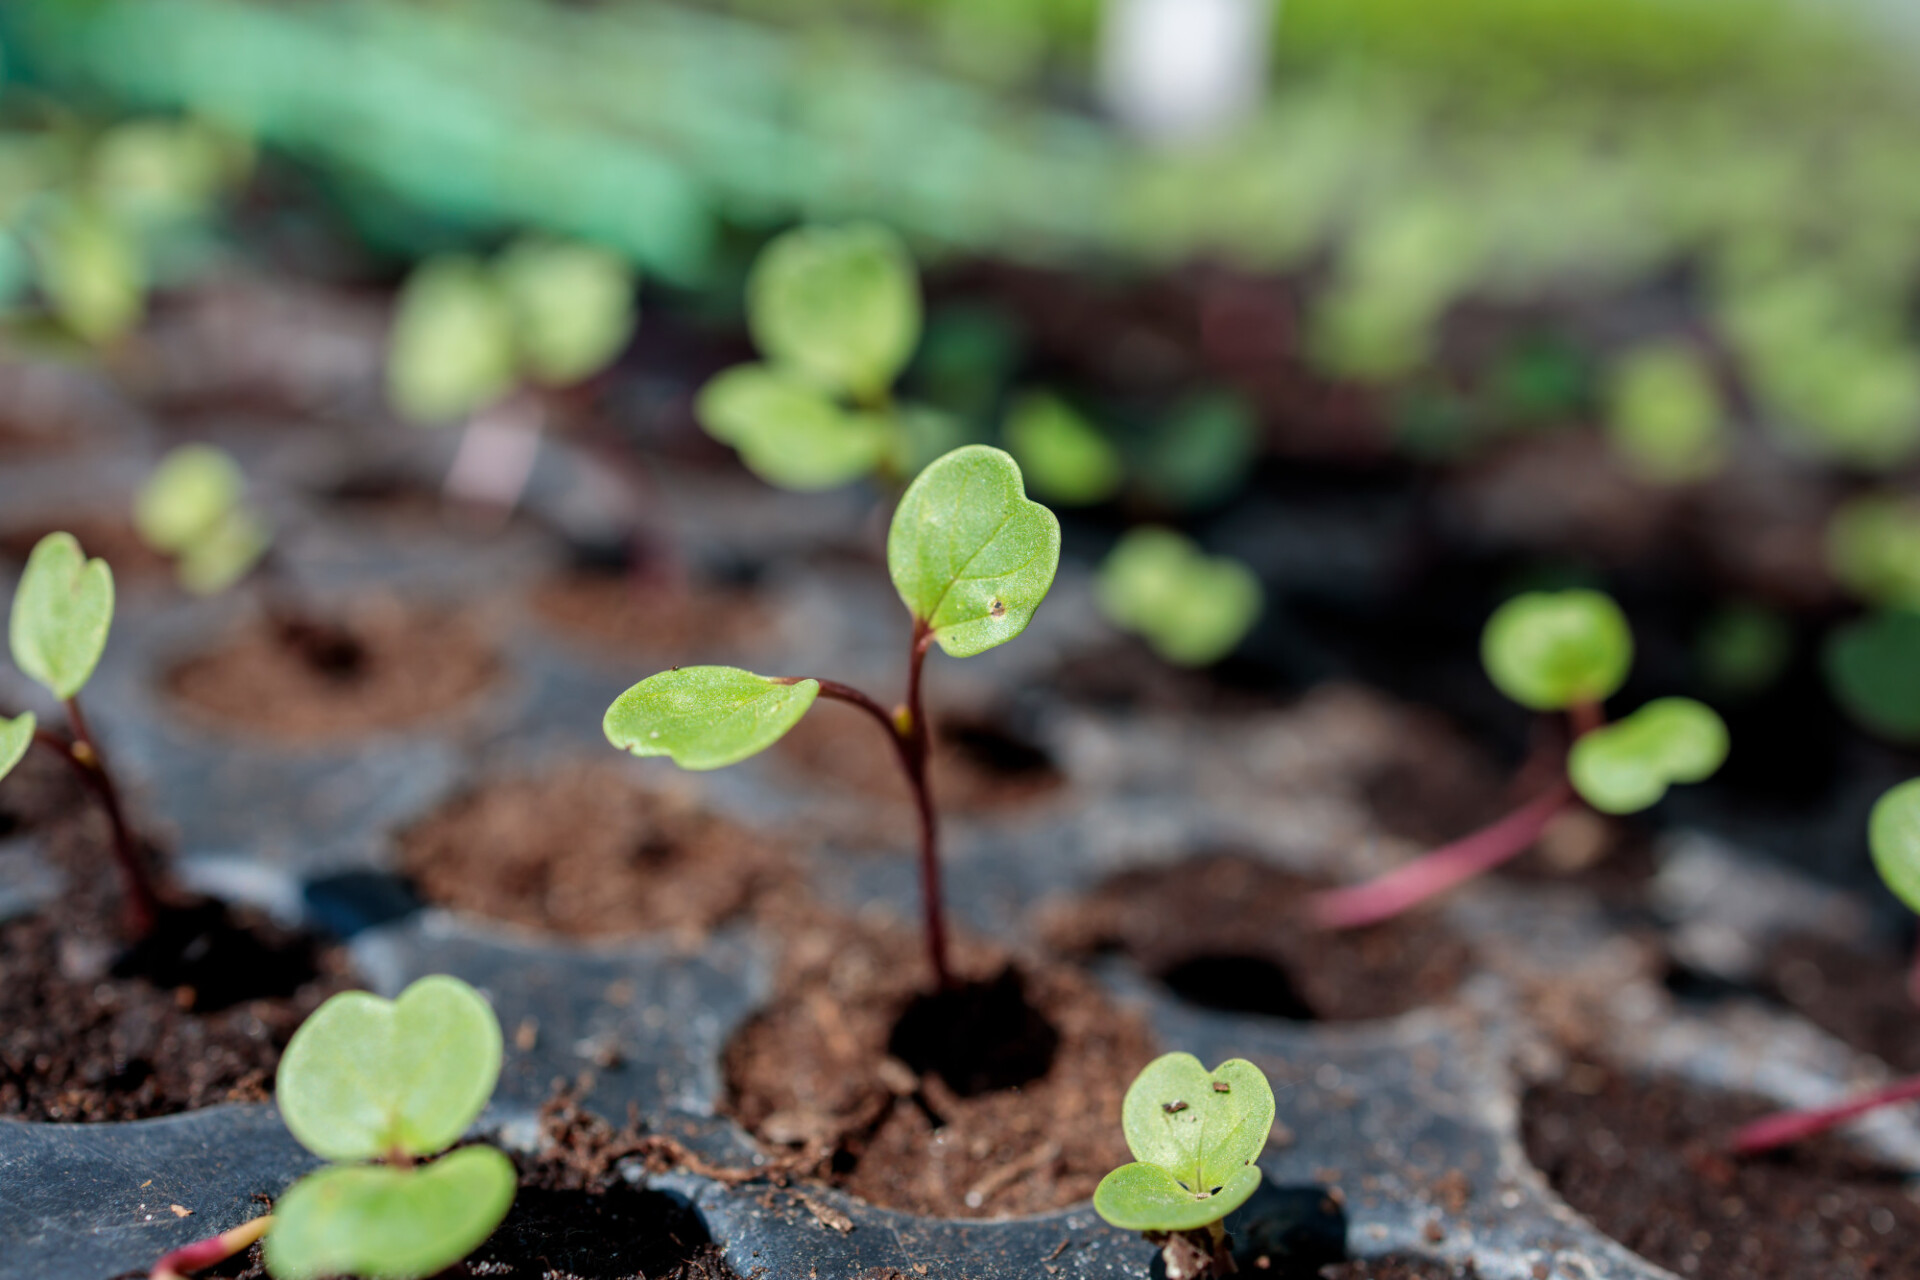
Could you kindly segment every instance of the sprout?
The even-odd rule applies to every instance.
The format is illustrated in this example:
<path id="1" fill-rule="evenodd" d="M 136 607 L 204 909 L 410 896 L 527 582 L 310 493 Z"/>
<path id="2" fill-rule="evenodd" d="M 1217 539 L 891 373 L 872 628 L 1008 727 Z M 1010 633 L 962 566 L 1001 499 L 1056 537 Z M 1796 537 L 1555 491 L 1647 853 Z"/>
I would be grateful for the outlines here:
<path id="1" fill-rule="evenodd" d="M 1020 463 L 1032 490 L 1062 505 L 1079 506 L 1102 502 L 1116 495 L 1125 476 L 1118 450 L 1089 422 L 1058 396 L 1036 392 L 1020 397 L 1009 414 L 1003 428 L 1007 448 Z"/>
<path id="2" fill-rule="evenodd" d="M 498 401 L 513 387 L 516 372 L 513 316 L 503 292 L 483 264 L 466 256 L 431 259 L 413 272 L 401 291 L 393 324 L 388 363 L 388 391 L 395 408 L 406 418 L 426 426 L 461 419 Z"/>
<path id="3" fill-rule="evenodd" d="M 1143 636 L 1158 655 L 1176 665 L 1198 667 L 1218 662 L 1236 648 L 1258 618 L 1263 605 L 1263 589 L 1257 576 L 1247 566 L 1229 557 L 1209 557 L 1185 535 L 1160 527 L 1139 527 L 1124 535 L 1101 567 L 1096 584 L 1096 599 L 1103 613 L 1119 627 Z"/>
<path id="4" fill-rule="evenodd" d="M 136 498 L 134 512 L 135 529 L 150 547 L 175 559 L 177 577 L 184 588 L 196 594 L 217 594 L 241 580 L 264 556 L 271 544 L 271 535 L 263 521 L 243 501 L 245 480 L 237 464 L 227 452 L 202 443 L 178 446 L 165 457 Z"/>
<path id="5" fill-rule="evenodd" d="M 1691 348 L 1681 343 L 1656 343 L 1630 351 L 1609 371 L 1606 426 L 1613 444 L 1642 476 L 1659 483 L 1679 484 L 1711 477 L 1723 465 L 1726 451 L 1724 437 L 1726 411 L 1710 370 Z"/>
<path id="6" fill-rule="evenodd" d="M 950 987 L 937 846 L 937 827 L 927 777 L 930 736 L 921 698 L 921 670 L 927 651 L 935 642 L 952 657 L 970 657 L 1013 639 L 1023 631 L 1052 584 L 1060 553 L 1059 525 L 1050 510 L 1026 498 L 1019 466 L 1001 450 L 975 445 L 956 450 L 935 461 L 909 486 L 894 515 L 888 538 L 888 566 L 894 586 L 913 621 L 906 699 L 892 712 L 856 689 L 825 679 L 763 676 L 733 668 L 704 666 L 677 668 L 642 680 L 617 698 L 604 716 L 603 729 L 612 745 L 642 757 L 665 756 L 685 768 L 705 771 L 735 763 L 774 745 L 821 696 L 858 706 L 884 728 L 914 794 L 920 818 L 922 892 L 930 968 L 939 987 Z"/>
<path id="7" fill-rule="evenodd" d="M 492 1234 L 513 1203 L 518 1177 L 510 1160 L 491 1146 L 469 1146 L 419 1165 L 459 1140 L 484 1109 L 499 1076 L 503 1045 L 498 1021 L 484 997 L 456 977 L 436 975 L 417 980 L 393 1002 L 359 991 L 338 993 L 319 1007 L 296 1032 L 281 1059 L 276 1081 L 276 1099 L 286 1127 L 301 1144 L 332 1164 L 296 1182 L 277 1203 L 274 1213 L 163 1258 L 151 1276 L 166 1280 L 222 1260 L 264 1236 L 266 1269 L 278 1280 L 354 1275 L 374 1280 L 411 1280 L 436 1274 L 460 1261 Z"/>
<path id="8" fill-rule="evenodd" d="M 1168 1274 L 1195 1277 L 1233 1273 L 1222 1220 L 1251 1197 L 1263 1180 L 1256 1161 L 1267 1141 L 1275 1114 L 1274 1094 L 1261 1070 L 1243 1059 L 1230 1059 L 1209 1073 L 1191 1053 L 1166 1053 L 1147 1066 L 1130 1086 L 1123 1103 L 1122 1126 L 1135 1162 L 1106 1174 L 1094 1193 L 1094 1209 L 1114 1227 L 1144 1232 L 1150 1241 L 1162 1245 Z"/>
<path id="9" fill-rule="evenodd" d="M 1902 609 L 1874 613 L 1834 629 L 1826 638 L 1823 656 L 1824 672 L 1837 701 L 1855 721 L 1877 735 L 1902 744 L 1920 742 L 1920 665 L 1912 660 L 1920 641 L 1920 614 Z"/>
<path id="10" fill-rule="evenodd" d="M 1628 621 L 1610 597 L 1592 590 L 1526 593 L 1506 602 L 1491 615 L 1482 637 L 1482 661 L 1492 682 L 1506 695 L 1535 711 L 1564 711 L 1575 739 L 1558 780 L 1536 797 L 1497 822 L 1372 881 L 1316 895 L 1313 916 L 1325 927 L 1346 928 L 1382 921 L 1504 863 L 1527 849 L 1568 805 L 1578 799 L 1606 814 L 1630 814 L 1656 805 L 1673 783 L 1701 782 L 1718 770 L 1729 749 L 1728 731 L 1717 713 L 1692 699 L 1658 698 L 1614 725 L 1605 725 L 1602 703 L 1625 682 L 1634 652 Z"/>
<path id="11" fill-rule="evenodd" d="M 59 321 L 86 342 L 105 345 L 138 324 L 145 309 L 146 271 L 136 239 L 96 201 L 82 198 L 59 200 L 29 232 L 42 294 Z"/>

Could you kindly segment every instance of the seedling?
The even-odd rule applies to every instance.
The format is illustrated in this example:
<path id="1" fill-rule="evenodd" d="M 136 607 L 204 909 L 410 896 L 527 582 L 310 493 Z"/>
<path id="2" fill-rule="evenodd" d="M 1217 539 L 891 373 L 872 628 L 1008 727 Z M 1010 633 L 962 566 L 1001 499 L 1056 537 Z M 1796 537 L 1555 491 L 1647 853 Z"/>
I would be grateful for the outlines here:
<path id="1" fill-rule="evenodd" d="M 1656 698 L 1615 724 L 1605 724 L 1602 705 L 1625 681 L 1634 653 L 1626 617 L 1609 597 L 1591 590 L 1527 593 L 1506 602 L 1492 615 L 1482 636 L 1482 662 L 1494 684 L 1510 698 L 1533 711 L 1565 713 L 1574 740 L 1558 779 L 1543 793 L 1492 825 L 1365 884 L 1317 894 L 1312 913 L 1325 928 L 1351 928 L 1387 919 L 1513 858 L 1532 845 L 1555 817 L 1577 801 L 1614 816 L 1639 812 L 1658 802 L 1673 784 L 1705 781 L 1723 764 L 1729 745 L 1725 724 L 1713 710 L 1689 698 Z"/>
<path id="2" fill-rule="evenodd" d="M 910 475 L 920 459 L 935 455 L 955 437 L 951 423 L 930 408 L 896 402 L 893 386 L 918 344 L 923 323 L 920 285 L 911 254 L 893 233 L 876 224 L 801 227 L 776 238 L 761 252 L 746 288 L 749 326 L 763 361 L 731 367 L 706 384 L 695 407 L 704 430 L 736 450 L 746 467 L 771 485 L 805 491 L 832 489 L 868 475 Z"/>
<path id="3" fill-rule="evenodd" d="M 1869 820 L 1869 843 L 1875 867 L 1887 887 L 1910 909 L 1920 914 L 1920 779 L 1913 779 L 1891 788 L 1876 803 Z M 1746 1125 L 1735 1134 L 1730 1145 L 1738 1155 L 1753 1155 L 1796 1142 L 1880 1108 L 1920 1098 L 1920 1075 L 1899 1081 L 1827 1108 L 1776 1113 Z M 1920 1006 L 1920 950 L 1916 950 L 1907 985 L 1909 999 Z"/>
<path id="4" fill-rule="evenodd" d="M 1251 1197 L 1263 1181 L 1256 1160 L 1267 1142 L 1275 1114 L 1274 1095 L 1261 1069 L 1242 1059 L 1230 1059 L 1209 1073 L 1191 1053 L 1166 1053 L 1143 1069 L 1124 1098 L 1122 1120 L 1127 1143 L 1136 1160 L 1107 1174 L 1095 1191 L 1093 1205 L 1102 1218 L 1120 1229 L 1140 1231 L 1161 1248 L 1168 1280 L 1196 1280 L 1235 1272 L 1223 1219 Z"/>
<path id="5" fill-rule="evenodd" d="M 932 463 L 909 485 L 893 517 L 886 550 L 891 579 L 912 620 L 905 700 L 892 711 L 851 686 L 816 677 L 766 677 L 732 667 L 693 666 L 657 674 L 628 689 L 608 709 L 602 727 L 611 744 L 640 757 L 664 756 L 688 770 L 711 770 L 736 763 L 770 747 L 793 727 L 820 696 L 847 703 L 870 716 L 885 731 L 914 797 L 919 818 L 921 882 L 929 966 L 940 989 L 951 987 L 941 893 L 936 811 L 928 777 L 930 733 L 922 702 L 922 667 L 935 642 L 952 657 L 970 657 L 1009 641 L 1023 632 L 1053 582 L 1060 552 L 1059 522 L 1047 508 L 1026 498 L 1021 473 L 1011 456 L 991 447 L 975 445 L 955 450 Z"/>
<path id="6" fill-rule="evenodd" d="M 30 554 L 11 607 L 9 638 L 13 660 L 20 670 L 63 703 L 69 731 L 64 736 L 40 725 L 32 711 L 0 719 L 0 779 L 17 764 L 31 741 L 65 759 L 101 805 L 110 823 L 113 852 L 122 877 L 127 931 L 136 942 L 150 934 L 163 909 L 162 892 L 124 818 L 117 788 L 78 700 L 103 654 L 114 611 L 114 586 L 110 568 L 103 559 L 87 559 L 73 535 L 57 531 L 42 538 Z"/>
<path id="7" fill-rule="evenodd" d="M 1606 428 L 1614 446 L 1641 476 L 1656 483 L 1681 484 L 1705 479 L 1716 473 L 1725 462 L 1725 411 L 1719 389 L 1701 357 L 1684 343 L 1668 342 L 1645 345 L 1626 354 L 1608 372 Z"/>
<path id="8" fill-rule="evenodd" d="M 292 1037 L 278 1067 L 275 1096 L 282 1118 L 297 1141 L 330 1164 L 290 1187 L 270 1214 L 167 1255 L 151 1271 L 151 1280 L 171 1280 L 221 1261 L 265 1236 L 265 1265 L 275 1280 L 310 1280 L 343 1274 L 375 1280 L 410 1280 L 435 1274 L 459 1262 L 487 1239 L 504 1218 L 514 1199 L 518 1177 L 509 1159 L 491 1146 L 470 1146 L 421 1164 L 458 1141 L 483 1110 L 498 1080 L 503 1048 L 499 1023 L 484 997 L 456 977 L 436 975 L 417 980 L 392 1002 L 358 991 L 338 993 L 320 1006 Z"/>
<path id="9" fill-rule="evenodd" d="M 1233 652 L 1254 624 L 1263 608 L 1263 588 L 1254 572 L 1235 558 L 1207 556 L 1190 538 L 1167 528 L 1144 526 L 1127 531 L 1101 566 L 1096 583 L 1096 600 L 1102 612 L 1118 627 L 1142 636 L 1158 655 L 1176 665 L 1194 667 L 1208 666 Z"/>
<path id="10" fill-rule="evenodd" d="M 136 531 L 151 548 L 173 559 L 180 586 L 197 595 L 217 594 L 239 582 L 268 553 L 273 536 L 262 518 L 244 501 L 245 478 L 235 460 L 223 450 L 202 443 L 179 446 L 167 454 L 136 498 L 133 515 Z"/>
<path id="11" fill-rule="evenodd" d="M 1003 426 L 1003 436 L 1009 450 L 1021 464 L 1028 483 L 1037 494 L 1064 506 L 1081 506 L 1104 502 L 1118 493 L 1125 478 L 1124 464 L 1118 449 L 1089 421 L 1058 395 L 1031 391 L 1014 402 Z"/>

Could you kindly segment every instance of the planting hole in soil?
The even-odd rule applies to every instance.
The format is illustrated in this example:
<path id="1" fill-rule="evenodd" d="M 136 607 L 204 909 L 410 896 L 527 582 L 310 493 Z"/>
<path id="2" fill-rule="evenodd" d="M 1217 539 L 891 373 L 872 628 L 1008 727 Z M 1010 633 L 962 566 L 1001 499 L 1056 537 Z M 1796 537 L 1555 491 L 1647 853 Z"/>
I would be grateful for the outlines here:
<path id="1" fill-rule="evenodd" d="M 1896 952 L 1849 947 L 1834 941 L 1803 934 L 1783 938 L 1766 956 L 1763 976 L 1767 991 L 1805 1018 L 1863 1052 L 1870 1053 L 1901 1072 L 1920 1072 L 1920 1017 L 1908 992 L 1909 962 Z"/>
<path id="2" fill-rule="evenodd" d="M 239 730 L 292 741 L 312 741 L 407 729 L 450 718 L 496 684 L 502 664 L 473 619 L 412 610 L 394 601 L 375 600 L 333 619 L 312 619 L 310 628 L 293 628 L 264 617 L 249 617 L 210 651 L 181 661 L 165 675 L 166 687 L 176 700 L 202 717 Z"/>
<path id="3" fill-rule="evenodd" d="M 1305 1020 L 1346 1021 L 1389 1017 L 1447 1000 L 1469 962 L 1467 946 L 1431 913 L 1417 912 L 1358 930 L 1318 931 L 1303 915 L 1305 899 L 1325 883 L 1242 855 L 1218 854 L 1171 866 L 1132 870 L 1113 877 L 1079 900 L 1049 904 L 1043 924 L 1051 944 L 1074 956 L 1117 950 L 1178 994 L 1212 1008 Z"/>
<path id="4" fill-rule="evenodd" d="M 1726 1139 L 1741 1125 L 1777 1108 L 1761 1100 L 1707 1091 L 1671 1078 L 1636 1079 L 1599 1063 L 1575 1062 L 1560 1080 L 1531 1088 L 1523 1099 L 1522 1130 L 1527 1153 L 1563 1198 L 1621 1244 L 1679 1275 L 1754 1280 L 1888 1280 L 1920 1274 L 1920 1207 L 1908 1193 L 1906 1177 L 1828 1134 L 1758 1157 L 1735 1159 L 1726 1154 Z"/>
<path id="5" fill-rule="evenodd" d="M 541 619 L 565 635 L 605 652 L 617 654 L 654 654 L 672 658 L 695 658 L 703 654 L 747 654 L 764 647 L 773 618 L 750 591 L 734 588 L 673 587 L 629 573 L 575 568 L 538 585 L 531 594 L 531 604 Z"/>
<path id="6" fill-rule="evenodd" d="M 637 785 L 630 770 L 596 761 L 488 783 L 453 800 L 400 835 L 402 866 L 427 900 L 497 919 L 585 938 L 663 930 L 698 936 L 739 915 L 793 881 L 793 869 L 775 844 L 698 808 L 682 791 L 656 791 Z"/>

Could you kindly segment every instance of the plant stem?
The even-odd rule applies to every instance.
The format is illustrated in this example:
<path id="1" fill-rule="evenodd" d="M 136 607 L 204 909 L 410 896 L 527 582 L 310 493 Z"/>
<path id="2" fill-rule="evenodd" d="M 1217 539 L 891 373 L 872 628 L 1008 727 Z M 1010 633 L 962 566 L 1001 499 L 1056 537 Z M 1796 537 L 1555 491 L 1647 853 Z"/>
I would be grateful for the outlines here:
<path id="1" fill-rule="evenodd" d="M 101 804 L 111 828 L 111 847 L 124 884 L 127 929 L 136 942 L 150 934 L 161 912 L 161 900 L 152 875 L 125 820 L 118 793 L 76 697 L 64 701 L 73 740 L 69 741 L 46 729 L 36 727 L 33 741 L 64 759 Z"/>
<path id="2" fill-rule="evenodd" d="M 1427 853 L 1413 862 L 1363 884 L 1315 894 L 1309 908 L 1316 924 L 1327 929 L 1354 928 L 1383 921 L 1510 860 L 1531 846 L 1549 823 L 1574 798 L 1570 783 L 1562 779 L 1545 793 L 1485 829 Z"/>
<path id="3" fill-rule="evenodd" d="M 920 834 L 920 872 L 925 936 L 929 962 L 938 990 L 947 990 L 954 986 L 949 965 L 941 870 L 938 854 L 938 827 L 930 780 L 930 735 L 922 704 L 922 668 L 934 635 L 922 622 L 915 621 L 905 702 L 892 714 L 862 691 L 835 681 L 816 679 L 822 696 L 857 707 L 884 727 L 895 750 L 895 757 L 907 779 L 915 801 Z"/>
<path id="4" fill-rule="evenodd" d="M 216 1264 L 246 1249 L 267 1232 L 273 1220 L 273 1214 L 266 1214 L 216 1236 L 181 1247 L 163 1256 L 150 1272 L 149 1280 L 181 1280 L 187 1274 Z"/>
<path id="5" fill-rule="evenodd" d="M 1732 1152 L 1742 1156 L 1758 1154 L 1812 1136 L 1865 1113 L 1888 1105 L 1920 1098 L 1920 1077 L 1911 1077 L 1847 1101 L 1823 1108 L 1776 1113 L 1752 1122 L 1738 1130 L 1730 1141 Z"/>

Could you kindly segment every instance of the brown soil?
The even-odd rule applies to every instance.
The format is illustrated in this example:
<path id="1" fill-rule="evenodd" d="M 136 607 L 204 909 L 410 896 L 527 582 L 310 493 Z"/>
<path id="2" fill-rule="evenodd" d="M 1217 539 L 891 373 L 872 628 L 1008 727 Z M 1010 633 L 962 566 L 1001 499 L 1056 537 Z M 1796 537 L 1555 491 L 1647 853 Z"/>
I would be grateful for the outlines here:
<path id="1" fill-rule="evenodd" d="M 1457 1264 L 1410 1258 L 1387 1258 L 1375 1260 L 1354 1260 L 1324 1267 L 1317 1273 L 1321 1280 L 1474 1280 L 1478 1273 L 1471 1263 Z"/>
<path id="2" fill-rule="evenodd" d="M 1075 956 L 1118 949 L 1184 997 L 1209 1007 L 1305 1020 L 1347 1021 L 1389 1017 L 1448 999 L 1471 960 L 1468 947 L 1431 914 L 1417 911 L 1370 928 L 1329 933 L 1314 929 L 1300 918 L 1307 896 L 1327 884 L 1241 855 L 1219 854 L 1167 867 L 1141 869 L 1116 875 L 1080 901 L 1052 904 L 1043 911 L 1041 929 L 1050 944 Z"/>
<path id="3" fill-rule="evenodd" d="M 1674 1272 L 1723 1280 L 1893 1280 L 1920 1275 L 1920 1206 L 1908 1195 L 1902 1175 L 1863 1157 L 1831 1135 L 1761 1158 L 1734 1161 L 1720 1151 L 1733 1128 L 1775 1108 L 1757 1099 L 1710 1093 L 1671 1079 L 1637 1080 L 1592 1063 L 1578 1063 L 1559 1082 L 1533 1088 L 1523 1099 L 1522 1128 L 1528 1155 L 1567 1201 L 1620 1243 Z"/>
<path id="4" fill-rule="evenodd" d="M 975 1218 L 1037 1213 L 1084 1201 L 1104 1174 L 1130 1159 L 1118 1122 L 1126 1087 L 1155 1051 L 1143 1019 L 1114 1007 L 1091 979 L 1070 968 L 1020 963 L 981 945 L 956 947 L 957 989 L 929 997 L 925 957 L 918 933 L 894 926 L 826 917 L 792 922 L 777 993 L 726 1047 L 726 1110 L 769 1145 L 796 1153 L 798 1163 L 871 1202 L 896 1209 L 945 1217 Z"/>
<path id="5" fill-rule="evenodd" d="M 191 709 L 224 724 L 283 739 L 308 741 L 403 729 L 450 716 L 497 682 L 502 664 L 472 618 L 412 610 L 388 599 L 358 606 L 337 621 L 354 643 L 346 657 L 256 615 L 237 628 L 211 651 L 179 663 L 165 678 L 171 695 Z"/>
<path id="6" fill-rule="evenodd" d="M 772 625 L 771 617 L 748 590 L 674 591 L 659 587 L 641 587 L 628 575 L 575 570 L 541 583 L 531 594 L 531 604 L 541 619 L 564 634 L 608 653 L 654 655 L 662 662 L 699 663 L 754 651 L 767 643 Z"/>
<path id="7" fill-rule="evenodd" d="M 300 1022 L 327 996 L 351 985 L 344 953 L 289 933 L 250 911 L 207 906 L 170 918 L 159 937 L 143 953 L 124 955 L 114 930 L 120 905 L 104 845 L 104 824 L 91 815 L 82 823 L 64 823 L 45 834 L 49 856 L 65 866 L 73 892 L 37 914 L 0 924 L 0 1116 L 49 1121 L 118 1121 L 156 1116 L 232 1101 L 259 1101 L 269 1096 L 280 1052 Z"/>
<path id="8" fill-rule="evenodd" d="M 1045 752 L 995 719 L 946 715 L 936 709 L 930 715 L 935 742 L 932 764 L 932 788 L 941 812 L 975 814 L 1020 808 L 1057 791 L 1066 781 Z M 776 748 L 779 757 L 815 783 L 888 802 L 905 812 L 911 804 L 911 795 L 888 739 L 870 717 L 851 707 L 821 702 Z M 890 813 L 880 820 L 897 825 L 898 817 Z"/>
<path id="9" fill-rule="evenodd" d="M 428 900 L 533 927 L 589 937 L 663 930 L 704 933 L 794 882 L 794 870 L 778 846 L 698 808 L 682 795 L 645 789 L 621 765 L 596 763 L 559 769 L 539 776 L 493 781 L 451 802 L 401 835 L 402 865 Z"/>
<path id="10" fill-rule="evenodd" d="M 1826 1031 L 1904 1073 L 1920 1072 L 1920 1012 L 1906 992 L 1907 964 L 1896 952 L 1864 951 L 1807 935 L 1785 938 L 1766 958 L 1765 982 L 1779 999 Z"/>
<path id="11" fill-rule="evenodd" d="M 65 530 L 75 536 L 88 556 L 107 560 L 118 582 L 165 580 L 173 574 L 170 560 L 149 548 L 134 529 L 129 519 L 103 513 L 86 513 L 54 519 L 31 520 L 0 533 L 0 558 L 23 563 L 37 543 L 50 532 Z"/>

